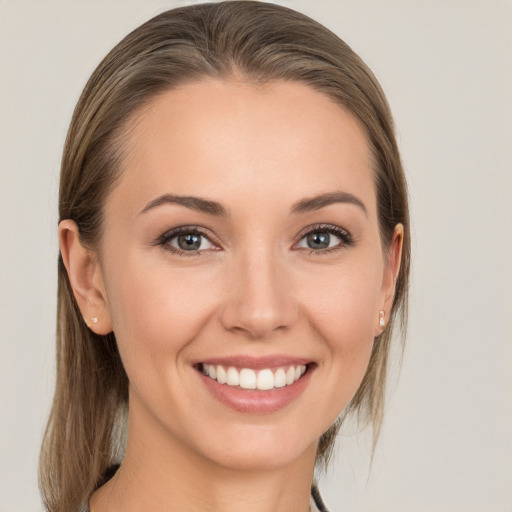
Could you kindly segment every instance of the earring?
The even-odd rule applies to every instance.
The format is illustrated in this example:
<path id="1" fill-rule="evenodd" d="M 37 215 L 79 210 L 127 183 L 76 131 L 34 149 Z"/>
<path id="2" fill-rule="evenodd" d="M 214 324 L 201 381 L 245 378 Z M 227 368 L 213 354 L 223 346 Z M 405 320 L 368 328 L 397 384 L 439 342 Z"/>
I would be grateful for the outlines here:
<path id="1" fill-rule="evenodd" d="M 96 317 L 92 317 L 91 319 L 93 324 L 97 324 L 98 322 L 98 318 Z"/>
<path id="2" fill-rule="evenodd" d="M 385 314 L 383 310 L 379 311 L 379 325 L 382 330 L 385 326 L 385 321 L 384 316 Z"/>

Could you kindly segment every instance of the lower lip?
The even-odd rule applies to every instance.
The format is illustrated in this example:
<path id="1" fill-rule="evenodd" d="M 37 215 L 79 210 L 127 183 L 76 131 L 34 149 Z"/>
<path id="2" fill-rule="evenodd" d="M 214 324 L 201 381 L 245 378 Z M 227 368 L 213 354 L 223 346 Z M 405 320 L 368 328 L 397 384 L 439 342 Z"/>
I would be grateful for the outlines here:
<path id="1" fill-rule="evenodd" d="M 254 414 L 265 414 L 277 411 L 285 407 L 300 396 L 307 386 L 314 369 L 309 367 L 306 373 L 297 381 L 290 385 L 265 391 L 257 390 L 248 390 L 235 387 L 224 384 L 220 384 L 216 381 L 198 371 L 198 375 L 202 380 L 212 395 L 221 402 L 231 408 L 239 412 Z"/>

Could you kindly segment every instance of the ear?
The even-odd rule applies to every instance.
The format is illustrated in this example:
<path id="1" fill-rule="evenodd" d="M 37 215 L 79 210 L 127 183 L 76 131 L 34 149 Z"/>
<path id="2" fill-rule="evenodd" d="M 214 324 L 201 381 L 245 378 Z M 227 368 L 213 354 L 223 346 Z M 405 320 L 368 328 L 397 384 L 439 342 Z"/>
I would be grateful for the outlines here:
<path id="1" fill-rule="evenodd" d="M 87 326 L 95 333 L 100 335 L 109 334 L 112 330 L 112 324 L 101 270 L 96 253 L 82 245 L 77 224 L 71 220 L 67 219 L 59 222 L 59 238 L 60 250 L 74 296 Z"/>
<path id="2" fill-rule="evenodd" d="M 400 268 L 402 252 L 404 228 L 402 224 L 396 224 L 388 250 L 385 265 L 381 291 L 381 307 L 377 319 L 377 328 L 375 336 L 379 335 L 384 329 L 390 314 L 395 293 L 396 283 Z M 379 322 L 382 316 L 384 325 Z"/>

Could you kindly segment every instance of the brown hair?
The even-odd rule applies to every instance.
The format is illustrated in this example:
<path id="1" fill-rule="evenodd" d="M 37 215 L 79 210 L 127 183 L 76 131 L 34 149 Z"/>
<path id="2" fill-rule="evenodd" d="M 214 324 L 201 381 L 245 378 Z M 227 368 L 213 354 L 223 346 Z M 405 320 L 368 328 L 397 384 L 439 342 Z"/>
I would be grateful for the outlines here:
<path id="1" fill-rule="evenodd" d="M 212 77 L 228 79 L 234 75 L 250 82 L 263 83 L 275 80 L 299 81 L 327 95 L 353 112 L 365 129 L 373 159 L 381 238 L 384 251 L 389 246 L 395 226 L 400 222 L 404 227 L 402 261 L 392 308 L 386 329 L 375 340 L 368 369 L 358 390 L 338 421 L 320 439 L 317 461 L 327 463 L 341 421 L 351 412 L 372 423 L 375 443 L 381 426 L 388 356 L 393 329 L 398 319 L 405 333 L 410 253 L 410 240 L 406 183 L 394 134 L 393 122 L 386 99 L 374 75 L 349 46 L 322 25 L 295 11 L 273 4 L 248 1 L 234 1 L 185 7 L 165 12 L 146 22 L 123 39 L 102 61 L 87 83 L 74 112 L 65 145 L 62 162 L 59 207 L 60 219 L 72 219 L 77 223 L 82 243 L 91 248 L 97 246 L 102 230 L 102 207 L 119 174 L 127 125 L 137 110 L 158 94 L 182 84 Z M 128 398 L 128 379 L 120 359 L 114 333 L 99 337 L 86 327 L 74 298 L 61 256 L 58 271 L 57 375 L 55 395 L 40 457 L 40 485 L 45 505 L 51 512 L 77 510 L 103 482 L 110 467 L 122 457 L 123 444 L 122 431 Z"/>

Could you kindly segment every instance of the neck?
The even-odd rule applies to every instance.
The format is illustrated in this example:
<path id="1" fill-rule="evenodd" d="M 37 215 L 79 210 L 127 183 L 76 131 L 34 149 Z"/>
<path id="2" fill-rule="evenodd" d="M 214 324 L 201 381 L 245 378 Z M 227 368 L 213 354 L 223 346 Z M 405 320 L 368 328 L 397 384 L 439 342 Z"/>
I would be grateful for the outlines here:
<path id="1" fill-rule="evenodd" d="M 138 512 L 145 509 L 154 512 L 190 511 L 235 512 L 246 510 L 253 512 L 309 512 L 310 494 L 316 454 L 316 443 L 308 447 L 306 451 L 290 463 L 281 466 L 251 467 L 230 467 L 216 463 L 191 450 L 189 446 L 170 437 L 164 427 L 153 425 L 150 434 L 140 421 L 140 414 L 137 421 L 130 414 L 130 425 L 126 452 L 122 465 L 112 479 L 93 494 L 90 504 L 91 512 Z"/>

